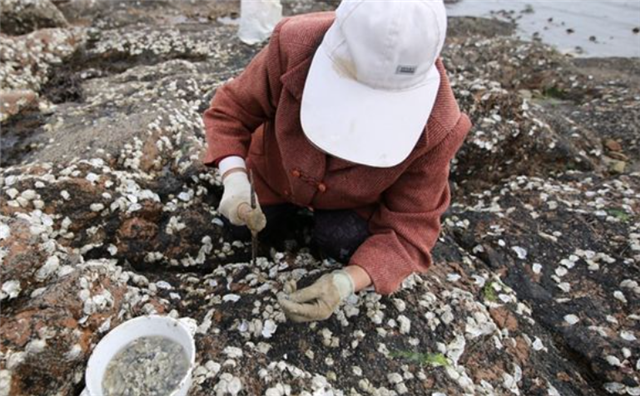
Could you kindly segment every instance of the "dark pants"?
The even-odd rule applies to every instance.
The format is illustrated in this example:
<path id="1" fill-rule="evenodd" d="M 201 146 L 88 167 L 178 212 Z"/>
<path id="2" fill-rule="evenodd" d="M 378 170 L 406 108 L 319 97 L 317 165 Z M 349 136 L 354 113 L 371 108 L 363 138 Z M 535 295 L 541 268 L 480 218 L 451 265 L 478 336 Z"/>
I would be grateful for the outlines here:
<path id="1" fill-rule="evenodd" d="M 290 204 L 282 204 L 262 207 L 267 220 L 267 226 L 260 233 L 260 240 L 272 245 L 281 246 L 285 239 L 304 239 L 300 237 L 304 227 L 311 228 L 311 245 L 320 255 L 330 257 L 338 261 L 346 263 L 359 246 L 365 241 L 369 234 L 367 221 L 361 217 L 353 210 L 316 210 L 312 212 L 306 209 Z M 251 234 L 246 226 L 233 226 L 227 219 L 223 217 L 222 219 L 234 239 L 246 241 L 250 240 Z"/>

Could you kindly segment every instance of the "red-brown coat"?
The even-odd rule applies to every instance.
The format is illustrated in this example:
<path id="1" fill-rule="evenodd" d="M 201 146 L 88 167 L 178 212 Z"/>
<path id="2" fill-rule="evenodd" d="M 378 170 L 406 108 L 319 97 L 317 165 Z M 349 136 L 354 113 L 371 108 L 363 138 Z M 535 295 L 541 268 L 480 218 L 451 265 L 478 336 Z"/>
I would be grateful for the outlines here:
<path id="1" fill-rule="evenodd" d="M 430 252 L 437 240 L 440 229 L 440 217 L 450 204 L 450 192 L 448 183 L 449 163 L 461 145 L 471 126 L 468 117 L 460 112 L 441 60 L 436 63 L 442 77 L 437 99 L 423 134 L 408 158 L 395 167 L 377 168 L 354 164 L 319 151 L 305 137 L 300 124 L 300 102 L 306 78 L 313 55 L 335 15 L 329 12 L 303 15 L 285 19 L 275 28 L 269 44 L 252 60 L 243 73 L 218 89 L 209 109 L 203 114 L 208 147 L 204 159 L 205 164 L 214 166 L 216 160 L 229 155 L 237 155 L 246 159 L 248 167 L 254 171 L 255 187 L 262 206 L 288 202 L 301 206 L 322 209 L 354 209 L 368 220 L 371 236 L 356 250 L 349 263 L 363 267 L 372 279 L 377 293 L 388 294 L 396 290 L 404 278 L 414 272 L 425 272 L 432 262 Z M 394 131 L 389 131 L 391 145 Z"/>

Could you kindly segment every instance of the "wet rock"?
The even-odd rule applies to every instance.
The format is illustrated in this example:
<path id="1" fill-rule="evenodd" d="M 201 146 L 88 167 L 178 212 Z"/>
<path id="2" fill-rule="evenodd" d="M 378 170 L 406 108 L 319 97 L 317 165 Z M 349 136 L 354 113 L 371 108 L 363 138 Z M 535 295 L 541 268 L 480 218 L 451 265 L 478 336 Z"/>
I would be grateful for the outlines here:
<path id="1" fill-rule="evenodd" d="M 619 142 L 616 141 L 611 139 L 607 139 L 605 142 L 605 147 L 611 151 L 617 152 L 622 151 L 622 147 Z"/>
<path id="2" fill-rule="evenodd" d="M 0 91 L 0 122 L 3 122 L 9 118 L 20 113 L 20 112 L 26 108 L 34 108 L 37 103 L 37 94 L 30 90 L 13 90 L 9 91 Z"/>
<path id="3" fill-rule="evenodd" d="M 624 173 L 626 166 L 626 162 L 622 161 L 612 161 L 610 165 L 610 170 L 612 173 L 619 174 Z"/>
<path id="4" fill-rule="evenodd" d="M 46 288 L 10 314 L 3 310 L 0 331 L 3 341 L 0 347 L 3 358 L 3 369 L 8 371 L 9 387 L 2 389 L 10 395 L 33 394 L 47 395 L 60 394 L 72 394 L 82 382 L 85 365 L 91 351 L 106 329 L 118 325 L 122 320 L 142 312 L 141 301 L 132 300 L 134 289 L 128 287 L 123 271 L 108 260 L 91 261 L 75 266 L 70 273 L 47 283 Z M 161 305 L 155 301 L 161 311 Z"/>
<path id="5" fill-rule="evenodd" d="M 475 235 L 477 243 L 486 251 L 488 246 L 510 258 L 501 262 L 504 283 L 517 291 L 518 298 L 528 302 L 535 320 L 553 333 L 560 334 L 563 348 L 578 360 L 589 364 L 578 366 L 578 373 L 583 380 L 597 388 L 608 382 L 626 383 L 632 388 L 638 386 L 637 376 L 631 371 L 601 363 L 607 354 L 621 355 L 624 347 L 633 355 L 637 348 L 626 343 L 617 333 L 637 326 L 623 306 L 631 302 L 627 299 L 616 302 L 615 296 L 624 297 L 618 286 L 638 270 L 634 265 L 639 257 L 625 253 L 629 238 L 635 233 L 638 214 L 632 209 L 617 211 L 614 207 L 629 199 L 637 204 L 639 181 L 637 176 L 605 179 L 592 173 L 571 172 L 557 179 L 515 177 L 456 207 L 468 209 L 453 216 L 448 224 L 466 224 L 465 232 Z M 514 329 L 515 324 L 504 311 L 492 309 L 492 316 L 500 326 Z M 528 246 L 528 254 L 524 260 L 518 260 L 513 246 Z M 484 292 L 485 298 L 491 301 L 501 301 L 500 292 Z M 526 269 L 537 264 L 540 276 Z M 472 249 L 475 255 L 481 256 L 481 249 Z M 484 196 L 495 197 L 486 202 Z"/>
<path id="6" fill-rule="evenodd" d="M 30 90 L 38 93 L 41 87 L 47 80 L 53 65 L 59 64 L 72 54 L 84 40 L 84 29 L 75 27 L 68 29 L 42 29 L 26 35 L 18 36 L 13 36 L 0 35 L 0 86 L 5 90 Z"/>
<path id="7" fill-rule="evenodd" d="M 452 166 L 453 205 L 448 209 L 430 273 L 409 278 L 395 295 L 384 298 L 367 289 L 349 298 L 328 321 L 301 325 L 286 322 L 275 295 L 294 279 L 304 286 L 341 264 L 312 256 L 308 246 L 285 243 L 286 251 L 263 243 L 256 266 L 249 265 L 248 245 L 227 236 L 216 209 L 222 190 L 218 174 L 199 162 L 204 145 L 200 114 L 220 84 L 239 72 L 258 49 L 239 45 L 233 25 L 213 23 L 223 8 L 195 5 L 176 20 L 183 3 L 143 2 L 138 9 L 112 2 L 60 2 L 70 20 L 86 19 L 81 41 L 51 58 L 68 60 L 54 68 L 38 47 L 24 44 L 31 36 L 5 38 L 11 50 L 0 54 L 14 63 L 0 74 L 10 89 L 28 89 L 39 94 L 40 125 L 33 127 L 41 141 L 0 170 L 0 255 L 3 259 L 0 388 L 16 394 L 77 394 L 82 387 L 82 372 L 92 348 L 112 327 L 131 317 L 157 312 L 183 319 L 195 332 L 197 355 L 191 395 L 230 394 L 412 394 L 483 394 L 578 395 L 611 392 L 634 394 L 638 386 L 637 307 L 640 249 L 638 174 L 635 167 L 639 86 L 632 72 L 638 67 L 634 62 L 574 61 L 539 43 L 525 43 L 509 35 L 512 27 L 476 18 L 453 19 L 445 59 L 462 110 L 470 114 L 475 126 Z M 286 13 L 331 8 L 334 2 L 286 1 Z M 609 175 L 608 162 L 627 161 L 626 174 Z M 13 129 L 28 109 L 2 124 Z M 21 71 L 33 59 L 45 69 Z M 612 149 L 607 139 L 618 141 L 624 153 Z M 238 6 L 225 2 L 230 17 Z"/>
<path id="8" fill-rule="evenodd" d="M 50 0 L 4 0 L 0 16 L 2 20 L 2 25 L 0 28 L 0 32 L 12 35 L 20 35 L 44 28 L 66 27 L 68 24 L 64 16 Z"/>

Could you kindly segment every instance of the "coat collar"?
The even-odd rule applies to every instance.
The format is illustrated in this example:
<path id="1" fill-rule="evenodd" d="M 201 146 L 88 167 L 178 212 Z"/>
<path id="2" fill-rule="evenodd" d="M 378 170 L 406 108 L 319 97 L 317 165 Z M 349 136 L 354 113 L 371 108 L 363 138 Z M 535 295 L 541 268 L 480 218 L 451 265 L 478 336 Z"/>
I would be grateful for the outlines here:
<path id="1" fill-rule="evenodd" d="M 280 80 L 283 85 L 293 96 L 296 100 L 301 101 L 306 79 L 314 56 L 311 56 L 306 58 L 295 66 L 285 72 L 280 78 Z"/>
<path id="2" fill-rule="evenodd" d="M 306 80 L 313 57 L 312 55 L 302 61 L 282 75 L 280 79 L 283 85 L 298 102 L 302 102 L 302 97 Z M 336 171 L 357 166 L 359 165 L 322 152 L 315 147 L 306 139 L 307 144 L 312 147 L 313 151 L 316 151 L 324 157 L 326 166 L 328 171 Z"/>

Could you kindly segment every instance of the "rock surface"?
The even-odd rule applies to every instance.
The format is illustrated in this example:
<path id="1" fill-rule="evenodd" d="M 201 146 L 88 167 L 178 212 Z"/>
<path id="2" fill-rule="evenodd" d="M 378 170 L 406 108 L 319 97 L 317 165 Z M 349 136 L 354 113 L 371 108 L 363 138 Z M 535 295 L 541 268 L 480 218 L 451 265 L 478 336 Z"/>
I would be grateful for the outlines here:
<path id="1" fill-rule="evenodd" d="M 150 2 L 132 3 L 71 1 L 56 3 L 74 28 L 38 30 L 25 36 L 0 36 L 0 77 L 3 102 L 2 172 L 0 182 L 0 254 L 2 269 L 0 329 L 0 395 L 78 395 L 83 387 L 83 372 L 94 345 L 112 328 L 130 317 L 153 313 L 180 317 L 194 326 L 198 353 L 191 395 L 537 395 L 640 394 L 640 306 L 640 175 L 639 171 L 640 63 L 636 60 L 576 60 L 561 55 L 541 44 L 519 42 L 509 24 L 474 18 L 451 18 L 448 47 L 443 55 L 462 109 L 470 115 L 475 125 L 452 167 L 453 204 L 443 219 L 443 232 L 434 252 L 435 265 L 427 275 L 407 279 L 402 290 L 386 298 L 366 290 L 350 298 L 329 321 L 310 324 L 287 324 L 274 296 L 290 278 L 307 284 L 340 264 L 313 256 L 301 231 L 282 248 L 263 244 L 257 266 L 250 266 L 248 244 L 229 238 L 215 209 L 222 191 L 218 175 L 199 162 L 205 142 L 200 117 L 218 86 L 238 73 L 259 49 L 240 44 L 229 20 L 238 13 L 237 4 L 227 2 L 207 4 Z M 333 8 L 336 2 L 299 1 L 284 2 L 286 14 Z"/>
<path id="2" fill-rule="evenodd" d="M 31 32 L 38 29 L 56 27 L 66 27 L 68 23 L 61 11 L 49 0 L 3 0 L 1 5 L 0 14 L 2 21 L 0 28 L 0 32 L 7 34 L 17 35 Z"/>

